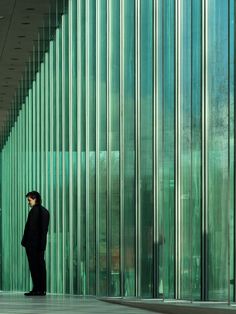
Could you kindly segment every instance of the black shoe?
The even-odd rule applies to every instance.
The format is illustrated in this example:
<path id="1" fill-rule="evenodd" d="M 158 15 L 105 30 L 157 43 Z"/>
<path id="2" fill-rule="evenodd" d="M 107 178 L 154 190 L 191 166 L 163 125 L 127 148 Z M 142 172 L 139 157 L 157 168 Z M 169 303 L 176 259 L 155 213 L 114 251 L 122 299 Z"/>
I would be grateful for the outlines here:
<path id="1" fill-rule="evenodd" d="M 23 294 L 26 296 L 45 296 L 46 294 L 46 292 L 44 291 L 31 291 Z"/>
<path id="2" fill-rule="evenodd" d="M 30 291 L 23 294 L 26 296 L 35 296 L 36 295 L 36 291 Z"/>
<path id="3" fill-rule="evenodd" d="M 35 295 L 38 296 L 46 296 L 46 292 L 44 291 L 37 291 Z"/>

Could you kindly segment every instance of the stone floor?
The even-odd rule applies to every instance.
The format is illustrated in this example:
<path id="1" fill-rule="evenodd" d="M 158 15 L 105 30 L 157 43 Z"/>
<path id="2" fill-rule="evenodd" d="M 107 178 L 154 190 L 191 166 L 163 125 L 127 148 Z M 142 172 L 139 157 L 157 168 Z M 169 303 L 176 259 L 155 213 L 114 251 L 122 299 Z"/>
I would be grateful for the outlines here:
<path id="1" fill-rule="evenodd" d="M 236 312 L 236 303 L 227 304 L 227 301 L 223 302 L 201 301 L 195 301 L 193 302 L 181 300 L 164 300 L 166 301 L 155 299 L 151 299 L 113 298 L 102 298 L 102 300 L 115 304 L 119 304 L 127 306 L 128 305 L 139 309 L 143 309 L 158 313 L 175 314 L 232 314 Z"/>
<path id="2" fill-rule="evenodd" d="M 86 297 L 86 298 L 70 295 L 59 295 L 49 294 L 45 297 L 26 297 L 21 293 L 17 292 L 13 293 L 0 291 L 0 314 L 52 314 L 56 313 L 67 314 L 85 314 L 89 313 L 114 314 L 119 314 L 123 313 L 132 314 L 146 314 L 150 313 L 187 314 L 232 314 L 236 312 L 236 304 L 231 304 L 229 307 L 226 303 L 214 302 L 194 302 L 192 303 L 184 301 L 165 301 L 164 303 L 159 300 L 128 299 L 118 298 L 103 298 L 103 301 L 97 299 L 93 297 Z"/>
<path id="3" fill-rule="evenodd" d="M 51 314 L 56 313 L 71 314 L 100 313 L 107 314 L 105 313 L 114 314 L 124 313 L 131 314 L 146 314 L 151 312 L 149 311 L 128 307 L 121 305 L 113 304 L 100 301 L 93 298 L 83 298 L 75 296 L 51 295 L 49 294 L 45 297 L 26 297 L 21 293 L 8 293 L 0 291 L 0 314 L 10 313 L 27 314 Z"/>

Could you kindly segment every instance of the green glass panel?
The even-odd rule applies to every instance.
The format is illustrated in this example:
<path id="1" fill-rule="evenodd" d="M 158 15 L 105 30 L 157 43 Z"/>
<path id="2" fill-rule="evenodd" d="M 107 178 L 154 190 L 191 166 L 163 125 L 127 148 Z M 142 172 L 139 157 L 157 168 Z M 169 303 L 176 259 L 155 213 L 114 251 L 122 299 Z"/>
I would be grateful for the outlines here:
<path id="1" fill-rule="evenodd" d="M 175 23 L 175 4 L 173 0 L 168 0 L 163 2 L 158 16 L 162 16 L 162 24 L 161 33 L 162 47 L 160 63 L 160 72 L 159 81 L 160 97 L 158 110 L 159 114 L 158 141 L 159 180 L 158 184 L 159 188 L 158 213 L 158 241 L 157 245 L 158 275 L 158 293 L 159 297 L 168 298 L 174 298 L 175 268 L 175 187 L 175 156 L 175 71 Z"/>
<path id="2" fill-rule="evenodd" d="M 98 277 L 98 289 L 97 294 L 102 295 L 107 295 L 107 282 L 108 278 L 107 273 L 107 204 L 107 5 L 106 0 L 100 0 L 97 8 L 98 14 L 97 24 L 98 30 L 97 46 L 98 44 L 97 75 L 98 80 L 97 83 L 97 111 L 98 125 L 97 129 L 98 135 L 98 156 L 95 157 L 98 159 L 98 184 L 97 188 L 98 194 L 98 204 L 95 205 L 99 208 L 98 216 L 99 221 L 98 242 L 98 248 L 97 248 L 99 256 L 98 267 L 99 276 Z"/>
<path id="3" fill-rule="evenodd" d="M 141 14 L 141 28 L 140 32 L 141 38 L 140 65 L 141 69 L 140 92 L 141 103 L 140 108 L 140 178 L 141 182 L 140 195 L 141 202 L 140 207 L 140 231 L 141 241 L 140 245 L 141 257 L 141 275 L 141 290 L 140 292 L 142 297 L 153 297 L 153 217 L 153 139 L 153 69 L 153 4 L 153 0 L 141 0 L 140 4 Z"/>
<path id="4" fill-rule="evenodd" d="M 120 159 L 119 148 L 120 132 L 119 121 L 120 123 L 119 114 L 120 72 L 119 70 L 120 66 L 120 20 L 116 17 L 120 15 L 120 0 L 109 1 L 109 10 L 108 14 L 109 32 L 108 42 L 109 46 L 109 53 L 108 57 L 109 67 L 109 101 L 109 115 L 108 119 L 109 127 L 108 131 L 109 135 L 109 142 L 108 146 L 109 152 L 109 190 L 108 195 L 109 201 L 108 205 L 109 217 L 109 269 L 109 295 L 116 296 L 120 294 L 120 214 L 120 195 L 119 186 L 120 174 L 119 169 Z"/>
<path id="5" fill-rule="evenodd" d="M 206 187 L 207 207 L 206 233 L 205 237 L 207 251 L 206 258 L 206 285 L 207 289 L 206 294 L 207 299 L 212 300 L 227 300 L 228 296 L 228 245 L 228 180 L 228 139 L 229 89 L 228 80 L 229 76 L 228 59 L 228 4 L 215 0 L 208 2 L 206 7 L 207 11 L 212 13 L 208 15 L 207 24 L 207 48 L 208 52 L 206 62 L 207 73 L 206 78 L 207 94 L 206 92 L 207 110 L 207 119 L 206 123 L 207 133 L 207 155 L 206 157 L 207 169 Z"/>
<path id="6" fill-rule="evenodd" d="M 87 293 L 91 295 L 95 294 L 96 280 L 96 265 L 95 267 L 96 259 L 95 248 L 96 240 L 95 242 L 96 228 L 95 226 L 96 222 L 96 213 L 95 215 L 96 207 L 96 187 L 95 183 L 96 175 L 95 161 L 96 141 L 96 68 L 96 0 L 88 0 L 86 3 L 86 16 L 87 20 L 86 29 L 86 82 L 86 135 L 86 167 L 88 172 L 87 175 L 87 185 L 86 183 L 87 195 L 86 217 L 87 233 L 86 237 L 87 245 L 87 255 L 88 275 L 87 280 L 88 288 Z"/>
<path id="7" fill-rule="evenodd" d="M 123 80 L 124 92 L 124 144 L 124 158 L 123 162 L 124 166 L 124 224 L 123 228 L 124 232 L 124 296 L 133 296 L 135 293 L 135 277 L 136 273 L 135 264 L 135 230 L 136 232 L 135 223 L 135 113 L 135 42 L 135 2 L 132 0 L 130 1 L 123 1 L 124 5 L 124 13 L 123 22 L 124 34 L 123 32 L 124 40 L 124 72 L 122 80 Z"/>
<path id="8" fill-rule="evenodd" d="M 201 41 L 200 32 L 201 18 L 200 14 L 201 6 L 197 1 L 191 2 L 184 0 L 180 2 L 180 18 L 181 22 L 180 31 L 180 72 L 179 91 L 180 97 L 179 101 L 180 115 L 180 172 L 180 261 L 180 299 L 200 299 L 201 291 L 201 194 L 201 122 L 200 118 L 201 112 L 201 91 L 200 87 L 201 77 L 201 61 L 200 57 L 201 51 Z"/>

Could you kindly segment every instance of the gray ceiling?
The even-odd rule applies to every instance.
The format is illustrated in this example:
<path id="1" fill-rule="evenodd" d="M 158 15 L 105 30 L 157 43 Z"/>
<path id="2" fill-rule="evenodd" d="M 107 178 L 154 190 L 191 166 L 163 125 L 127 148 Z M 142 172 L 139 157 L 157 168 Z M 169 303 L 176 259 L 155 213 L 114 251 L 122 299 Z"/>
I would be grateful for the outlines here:
<path id="1" fill-rule="evenodd" d="M 19 82 L 26 69 L 26 65 L 33 53 L 35 43 L 38 41 L 40 29 L 42 30 L 49 20 L 49 11 L 51 16 L 56 16 L 53 20 L 55 25 L 52 25 L 52 28 L 56 26 L 56 20 L 62 11 L 63 5 L 62 1 L 58 0 L 0 0 L 0 138 L 4 140 L 11 126 L 8 122 L 12 120 L 12 103 L 14 96 L 19 85 Z M 45 36 L 44 41 L 48 40 Z"/>

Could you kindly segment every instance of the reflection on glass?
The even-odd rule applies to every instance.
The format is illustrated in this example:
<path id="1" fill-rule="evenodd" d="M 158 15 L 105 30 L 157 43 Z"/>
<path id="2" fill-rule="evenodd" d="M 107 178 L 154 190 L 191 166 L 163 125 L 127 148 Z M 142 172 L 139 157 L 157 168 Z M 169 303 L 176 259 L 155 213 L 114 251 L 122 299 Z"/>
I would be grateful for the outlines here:
<path id="1" fill-rule="evenodd" d="M 30 279 L 25 255 L 19 244 L 28 210 L 24 198 L 26 192 L 37 189 L 41 192 L 44 204 L 50 211 L 51 219 L 46 256 L 48 273 L 47 285 L 50 292 L 86 295 L 139 297 L 148 298 L 202 300 L 234 300 L 234 236 L 235 232 L 234 201 L 234 7 L 234 1 L 212 0 L 68 0 L 61 15 L 51 16 L 40 40 L 36 43 L 26 71 L 19 83 L 20 87 L 13 101 L 13 112 L 10 123 L 14 122 L 1 152 L 2 274 L 2 290 L 23 290 L 30 289 Z M 50 34 L 48 45 L 44 44 Z"/>

